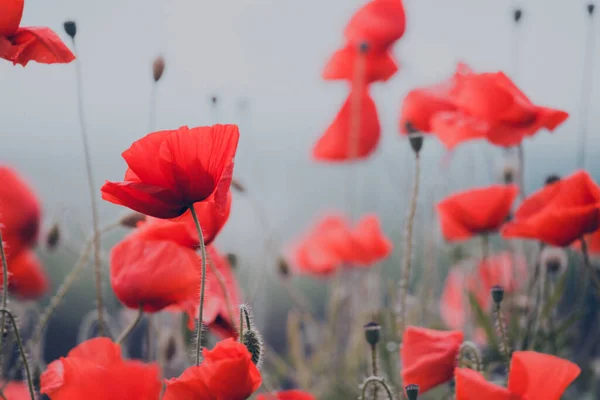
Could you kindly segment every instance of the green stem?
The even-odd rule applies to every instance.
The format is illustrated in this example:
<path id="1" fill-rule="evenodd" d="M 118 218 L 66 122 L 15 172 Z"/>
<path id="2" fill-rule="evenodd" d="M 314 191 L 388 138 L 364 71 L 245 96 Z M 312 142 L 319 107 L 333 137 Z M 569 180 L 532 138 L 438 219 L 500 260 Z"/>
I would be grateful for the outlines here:
<path id="1" fill-rule="evenodd" d="M 141 319 L 143 315 L 143 305 L 141 304 L 140 303 L 139 308 L 136 317 L 126 328 L 119 336 L 116 341 L 116 343 L 120 344 L 121 343 L 128 337 L 137 325 Z"/>
<path id="2" fill-rule="evenodd" d="M 503 321 L 501 313 L 501 308 L 500 304 L 494 304 L 494 312 L 496 321 L 496 325 L 500 338 L 499 349 L 504 358 L 507 376 L 510 371 L 510 354 L 509 341 L 506 332 L 506 328 Z"/>
<path id="3" fill-rule="evenodd" d="M 8 266 L 7 261 L 2 234 L 2 229 L 0 229 L 0 256 L 2 259 L 3 282 L 2 299 L 2 308 L 5 309 L 7 308 L 8 298 Z M 0 326 L 0 351 L 2 350 L 4 334 L 6 327 L 5 314 L 3 314 L 1 319 Z"/>
<path id="4" fill-rule="evenodd" d="M 588 270 L 596 287 L 598 294 L 600 294 L 600 278 L 599 278 L 591 264 L 588 251 L 587 244 L 584 238 L 583 237 L 580 239 L 581 243 L 581 249 L 583 254 L 584 264 L 585 266 Z"/>
<path id="5" fill-rule="evenodd" d="M 20 334 L 14 317 L 8 309 L 4 308 L 0 308 L 0 312 L 2 312 L 4 316 L 8 316 L 14 330 L 17 343 L 21 356 L 23 364 L 25 369 L 27 381 L 30 394 L 32 400 L 36 400 L 35 393 L 30 368 L 28 363 Z"/>
<path id="6" fill-rule="evenodd" d="M 372 376 L 378 376 L 377 352 L 377 348 L 376 343 L 375 345 L 371 345 L 371 352 Z M 378 398 L 378 389 L 377 385 L 376 385 L 373 390 L 373 398 L 376 399 Z"/>
<path id="7" fill-rule="evenodd" d="M 197 215 L 193 206 L 190 206 L 191 214 L 194 220 L 199 237 L 201 254 L 201 278 L 200 301 L 198 316 L 198 322 L 196 338 L 196 366 L 199 366 L 201 362 L 201 352 L 203 331 L 202 328 L 203 312 L 205 292 L 206 270 L 206 251 L 203 234 L 201 228 Z"/>
<path id="8" fill-rule="evenodd" d="M 384 382 L 383 378 L 373 376 L 368 378 L 363 382 L 361 399 L 366 399 L 365 394 L 366 396 L 366 392 L 368 385 L 372 383 L 372 384 L 381 386 L 385 389 L 387 396 L 389 400 L 394 400 L 394 397 L 391 390 L 385 382 Z"/>
<path id="9" fill-rule="evenodd" d="M 243 339 L 244 329 L 244 323 L 243 308 L 240 308 L 239 325 L 239 339 L 240 343 L 241 343 Z"/>

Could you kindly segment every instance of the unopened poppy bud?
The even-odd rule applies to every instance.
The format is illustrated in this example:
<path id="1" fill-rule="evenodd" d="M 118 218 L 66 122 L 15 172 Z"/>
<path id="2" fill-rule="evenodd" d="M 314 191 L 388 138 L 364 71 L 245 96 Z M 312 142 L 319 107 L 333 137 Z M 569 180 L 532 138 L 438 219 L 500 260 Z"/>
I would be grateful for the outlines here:
<path id="1" fill-rule="evenodd" d="M 288 277 L 290 273 L 290 268 L 288 262 L 283 257 L 279 257 L 278 260 L 278 271 L 280 275 L 284 277 Z"/>
<path id="2" fill-rule="evenodd" d="M 238 261 L 237 255 L 236 255 L 232 253 L 227 253 L 226 256 L 226 258 L 230 266 L 230 267 L 235 268 L 237 267 Z"/>
<path id="3" fill-rule="evenodd" d="M 216 106 L 218 102 L 218 97 L 216 95 L 212 95 L 214 96 L 211 96 L 211 102 L 213 106 Z"/>
<path id="4" fill-rule="evenodd" d="M 132 212 L 127 214 L 126 214 L 120 218 L 119 223 L 120 226 L 131 228 L 136 228 L 140 222 L 141 222 L 145 221 L 146 217 L 147 216 L 138 212 Z"/>
<path id="5" fill-rule="evenodd" d="M 503 301 L 504 295 L 504 289 L 501 285 L 497 285 L 492 287 L 491 292 L 492 300 L 493 298 L 494 303 L 499 304 Z"/>
<path id="6" fill-rule="evenodd" d="M 587 10 L 589 15 L 592 16 L 594 12 L 595 7 L 594 3 L 589 3 L 587 6 Z"/>
<path id="7" fill-rule="evenodd" d="M 365 337 L 367 342 L 372 346 L 374 346 L 378 344 L 380 340 L 381 334 L 381 327 L 378 323 L 374 322 L 371 322 L 365 325 L 364 324 Z"/>
<path id="8" fill-rule="evenodd" d="M 514 11 L 514 15 L 513 15 L 515 23 L 518 23 L 522 17 L 522 10 L 520 9 L 515 9 Z"/>
<path id="9" fill-rule="evenodd" d="M 165 66 L 165 61 L 163 57 L 162 56 L 158 56 L 154 61 L 152 65 L 153 77 L 155 82 L 158 82 L 161 78 L 164 72 Z"/>
<path id="10" fill-rule="evenodd" d="M 242 342 L 246 347 L 250 353 L 252 361 L 255 365 L 260 366 L 262 362 L 263 348 L 263 344 L 261 335 L 257 331 L 253 330 L 244 331 Z"/>
<path id="11" fill-rule="evenodd" d="M 367 53 L 369 49 L 369 46 L 367 42 L 361 42 L 359 46 L 359 52 L 363 54 Z"/>
<path id="12" fill-rule="evenodd" d="M 554 183 L 560 180 L 560 178 L 558 175 L 552 174 L 546 178 L 545 183 L 547 185 Z"/>
<path id="13" fill-rule="evenodd" d="M 405 387 L 405 392 L 408 400 L 416 400 L 418 399 L 419 391 L 419 385 L 414 384 L 410 384 Z"/>
<path id="14" fill-rule="evenodd" d="M 73 21 L 68 21 L 64 22 L 64 29 L 67 34 L 73 39 L 75 38 L 77 31 L 77 26 L 75 22 Z"/>
<path id="15" fill-rule="evenodd" d="M 540 257 L 541 264 L 546 268 L 549 273 L 554 275 L 561 274 L 566 270 L 568 262 L 568 258 L 566 253 L 564 249 L 558 247 L 546 246 L 542 251 Z"/>
<path id="16" fill-rule="evenodd" d="M 238 180 L 234 178 L 231 182 L 231 187 L 235 190 L 241 193 L 245 193 L 246 191 L 246 189 L 244 185 Z"/>
<path id="17" fill-rule="evenodd" d="M 46 236 L 46 245 L 48 250 L 53 251 L 58 246 L 60 239 L 60 228 L 58 223 L 54 223 L 48 232 Z"/>

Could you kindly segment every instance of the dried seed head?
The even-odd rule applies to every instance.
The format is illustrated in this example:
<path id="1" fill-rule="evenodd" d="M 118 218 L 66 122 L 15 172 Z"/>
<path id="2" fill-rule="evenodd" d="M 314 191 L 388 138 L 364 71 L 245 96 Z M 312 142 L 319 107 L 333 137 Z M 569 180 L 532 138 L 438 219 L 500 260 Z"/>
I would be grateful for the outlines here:
<path id="1" fill-rule="evenodd" d="M 136 228 L 140 222 L 141 222 L 145 221 L 146 217 L 147 216 L 138 212 L 131 212 L 122 216 L 119 220 L 119 225 L 130 228 Z"/>
<path id="2" fill-rule="evenodd" d="M 494 302 L 494 303 L 498 305 L 502 303 L 504 296 L 504 289 L 501 285 L 497 285 L 492 287 L 491 291 L 491 295 Z"/>
<path id="3" fill-rule="evenodd" d="M 290 268 L 288 263 L 284 257 L 280 256 L 278 259 L 278 271 L 281 277 L 288 277 L 290 274 Z"/>
<path id="4" fill-rule="evenodd" d="M 76 21 L 67 21 L 63 24 L 65 32 L 73 39 L 75 38 L 77 31 L 77 26 L 75 22 Z"/>
<path id="5" fill-rule="evenodd" d="M 368 324 L 364 325 L 365 336 L 366 340 L 371 346 L 375 346 L 379 343 L 381 335 L 381 327 L 378 323 L 374 322 L 369 322 Z"/>
<path id="6" fill-rule="evenodd" d="M 165 66 L 165 59 L 161 56 L 157 56 L 152 65 L 153 77 L 155 82 L 158 82 L 161 78 L 164 72 Z"/>
<path id="7" fill-rule="evenodd" d="M 593 3 L 589 3 L 587 6 L 587 10 L 589 15 L 592 16 L 594 12 L 595 8 L 595 4 Z"/>
<path id="8" fill-rule="evenodd" d="M 263 348 L 263 343 L 261 335 L 257 331 L 253 330 L 246 330 L 243 335 L 242 342 L 246 347 L 250 353 L 252 357 L 252 362 L 260 368 L 264 351 Z"/>
<path id="9" fill-rule="evenodd" d="M 546 178 L 545 183 L 547 185 L 554 183 L 560 180 L 561 179 L 560 176 L 559 176 L 555 174 L 551 174 Z"/>
<path id="10" fill-rule="evenodd" d="M 559 275 L 563 273 L 566 269 L 568 264 L 568 258 L 565 250 L 559 247 L 547 246 L 542 250 L 540 257 L 540 261 L 542 266 L 546 268 L 549 273 L 553 275 Z"/>
<path id="11" fill-rule="evenodd" d="M 411 122 L 406 122 L 405 127 L 407 132 L 411 147 L 417 156 L 418 155 L 423 145 L 423 135 L 413 126 Z"/>
<path id="12" fill-rule="evenodd" d="M 244 185 L 238 180 L 234 178 L 231 182 L 231 187 L 235 190 L 241 193 L 245 193 L 246 191 L 246 189 Z"/>
<path id="13" fill-rule="evenodd" d="M 522 13 L 523 14 L 521 9 L 518 8 L 514 10 L 514 14 L 513 15 L 515 23 L 519 23 L 522 17 Z"/>
<path id="14" fill-rule="evenodd" d="M 405 387 L 405 389 L 406 395 L 408 400 L 416 400 L 418 399 L 419 391 L 419 385 L 414 384 L 410 384 Z"/>
<path id="15" fill-rule="evenodd" d="M 61 235 L 60 234 L 60 228 L 58 223 L 56 221 L 51 227 L 47 233 L 46 238 L 46 246 L 49 251 L 51 251 L 55 250 L 58 245 L 59 244 Z"/>

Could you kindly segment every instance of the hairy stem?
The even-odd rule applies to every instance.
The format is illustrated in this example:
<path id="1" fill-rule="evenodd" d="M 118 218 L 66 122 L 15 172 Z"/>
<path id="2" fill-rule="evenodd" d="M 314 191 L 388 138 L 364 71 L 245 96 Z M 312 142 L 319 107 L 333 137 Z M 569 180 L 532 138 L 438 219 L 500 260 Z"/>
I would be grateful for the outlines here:
<path id="1" fill-rule="evenodd" d="M 2 230 L 0 227 L 0 256 L 2 259 L 3 286 L 2 295 L 2 308 L 7 310 L 8 302 L 8 283 L 9 279 L 8 274 L 8 265 L 4 245 L 2 234 Z M 5 313 L 3 314 L 0 322 L 0 351 L 2 350 L 4 334 L 6 327 Z"/>
<path id="2" fill-rule="evenodd" d="M 26 377 L 31 400 L 36 400 L 36 398 L 30 369 L 25 352 L 23 344 L 16 321 L 14 317 L 8 309 L 4 308 L 0 308 L 0 312 L 2 312 L 4 316 L 8 316 L 14 331 L 16 340 L 20 353 L 23 365 L 25 369 Z"/>
<path id="3" fill-rule="evenodd" d="M 510 347 L 505 325 L 501 312 L 501 308 L 500 304 L 496 303 L 494 305 L 493 312 L 496 325 L 497 332 L 500 338 L 499 345 L 499 349 L 504 358 L 507 376 L 508 376 L 510 365 Z"/>
<path id="4" fill-rule="evenodd" d="M 81 136 L 83 145 L 84 157 L 91 204 L 92 221 L 94 238 L 93 246 L 94 250 L 94 263 L 96 294 L 96 303 L 98 315 L 98 328 L 100 336 L 104 336 L 105 328 L 102 287 L 101 274 L 100 249 L 99 220 L 95 194 L 95 189 L 88 136 L 86 126 L 83 102 L 83 89 L 81 68 L 81 64 L 78 57 L 75 61 L 75 67 L 77 87 L 78 109 Z M 76 43 L 74 37 L 72 41 L 74 51 L 77 55 Z"/>
<path id="5" fill-rule="evenodd" d="M 372 376 L 378 376 L 377 352 L 377 345 L 375 344 L 370 346 L 371 348 L 371 360 Z M 378 395 L 378 387 L 376 384 L 373 389 L 373 399 L 377 399 Z"/>
<path id="6" fill-rule="evenodd" d="M 198 321 L 196 337 L 196 358 L 195 365 L 199 366 L 201 362 L 201 354 L 203 330 L 202 328 L 203 324 L 203 313 L 205 292 L 206 270 L 206 251 L 203 234 L 201 228 L 197 215 L 193 206 L 190 206 L 191 214 L 194 220 L 199 237 L 201 254 L 201 282 L 199 307 L 198 316 Z"/>
<path id="7" fill-rule="evenodd" d="M 372 376 L 365 379 L 365 380 L 362 385 L 362 392 L 361 399 L 366 399 L 366 394 L 367 388 L 369 384 L 378 385 L 384 388 L 385 391 L 389 400 L 394 400 L 394 397 L 391 390 L 381 377 Z"/>
<path id="8" fill-rule="evenodd" d="M 143 315 L 143 306 L 141 303 L 139 306 L 138 312 L 135 319 L 131 322 L 119 336 L 115 342 L 119 344 L 125 341 L 126 338 L 130 335 L 141 319 Z"/>

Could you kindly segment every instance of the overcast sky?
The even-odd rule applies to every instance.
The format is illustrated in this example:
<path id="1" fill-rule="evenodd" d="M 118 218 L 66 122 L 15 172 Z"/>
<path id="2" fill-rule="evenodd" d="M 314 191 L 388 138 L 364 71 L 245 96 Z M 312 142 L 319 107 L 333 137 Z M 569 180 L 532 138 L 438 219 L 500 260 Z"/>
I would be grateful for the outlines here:
<path id="1" fill-rule="evenodd" d="M 347 92 L 344 82 L 323 82 L 319 76 L 328 56 L 341 44 L 344 25 L 363 0 L 27 0 L 22 22 L 24 26 L 48 25 L 66 39 L 61 23 L 68 18 L 78 21 L 78 55 L 83 65 L 85 101 L 97 187 L 106 179 L 121 180 L 125 166 L 119 154 L 148 130 L 148 98 L 151 88 L 150 64 L 157 54 L 164 54 L 168 67 L 159 87 L 157 127 L 163 129 L 223 122 L 240 122 L 242 133 L 236 172 L 272 216 L 273 223 L 288 236 L 303 228 L 313 215 L 327 209 L 344 207 L 348 168 L 314 164 L 309 158 L 311 146 L 333 118 Z M 408 33 L 393 49 L 402 70 L 388 82 L 373 89 L 385 134 L 376 156 L 357 170 L 362 192 L 360 210 L 395 211 L 398 225 L 405 214 L 394 207 L 407 196 L 404 192 L 413 168 L 406 144 L 397 135 L 397 121 L 400 102 L 408 89 L 450 76 L 457 61 L 465 61 L 477 71 L 506 70 L 536 103 L 564 109 L 573 115 L 555 134 L 542 133 L 526 144 L 529 186 L 535 187 L 548 172 L 567 173 L 574 169 L 584 41 L 589 18 L 582 0 L 529 0 L 523 3 L 524 14 L 518 38 L 518 69 L 512 72 L 511 49 L 515 42 L 511 13 L 514 3 L 504 0 L 406 0 Z M 0 161 L 14 166 L 29 178 L 45 201 L 48 215 L 66 207 L 82 210 L 88 199 L 77 119 L 73 65 L 30 65 L 24 68 L 3 61 L 0 66 Z M 254 231 L 251 211 L 239 200 L 227 234 L 230 240 L 247 237 Z M 591 160 L 599 148 L 600 72 L 595 75 L 592 103 L 589 154 Z M 442 149 L 431 140 L 426 145 L 425 187 L 435 181 Z M 214 92 L 220 99 L 218 115 L 211 114 L 209 98 Z M 124 210 L 103 202 L 102 211 L 107 218 Z M 459 150 L 458 159 L 469 151 L 482 149 L 484 145 L 469 145 Z M 243 97 L 249 101 L 249 110 L 242 114 L 236 106 Z M 476 181 L 484 184 L 486 176 L 479 167 Z M 595 55 L 596 73 L 600 63 L 600 48 Z M 455 169 L 453 179 L 460 179 L 461 169 Z M 600 25 L 595 23 L 595 35 L 600 34 Z"/>

